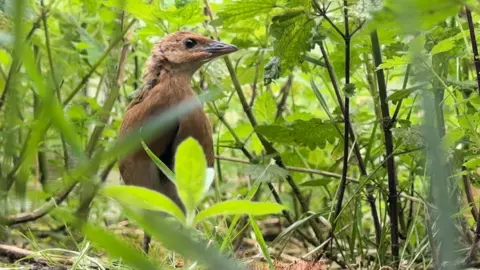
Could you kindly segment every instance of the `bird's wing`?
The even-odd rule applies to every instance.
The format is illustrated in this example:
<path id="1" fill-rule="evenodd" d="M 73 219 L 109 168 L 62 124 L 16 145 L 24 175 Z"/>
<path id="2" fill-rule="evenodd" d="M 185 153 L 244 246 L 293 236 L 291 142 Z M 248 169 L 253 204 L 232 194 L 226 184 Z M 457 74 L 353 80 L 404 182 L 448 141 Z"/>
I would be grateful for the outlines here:
<path id="1" fill-rule="evenodd" d="M 158 191 L 168 195 L 172 193 L 172 188 L 169 181 L 163 181 L 163 174 L 159 175 L 158 169 L 142 148 L 137 151 L 123 158 L 119 162 L 119 167 L 122 178 L 127 185 L 135 185 L 140 186 Z M 120 131 L 121 136 L 122 135 L 146 122 L 149 118 L 169 109 L 173 101 L 167 96 L 156 96 L 154 90 L 148 98 L 141 101 L 135 104 L 131 104 L 125 114 Z M 163 131 L 161 135 L 158 136 L 151 141 L 147 143 L 150 150 L 165 163 L 169 164 L 169 153 L 176 134 L 178 129 L 178 122 L 172 126 Z"/>

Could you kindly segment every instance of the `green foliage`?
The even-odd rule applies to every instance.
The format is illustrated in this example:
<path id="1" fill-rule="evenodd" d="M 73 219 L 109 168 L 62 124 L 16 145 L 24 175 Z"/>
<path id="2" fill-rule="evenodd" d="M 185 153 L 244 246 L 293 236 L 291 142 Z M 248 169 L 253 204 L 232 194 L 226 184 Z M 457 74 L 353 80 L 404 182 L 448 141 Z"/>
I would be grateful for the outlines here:
<path id="1" fill-rule="evenodd" d="M 193 214 L 197 205 L 200 203 L 203 198 L 204 194 L 203 194 L 206 177 L 206 172 L 207 166 L 205 156 L 202 148 L 198 142 L 192 138 L 188 138 L 178 146 L 175 156 L 175 166 L 176 180 L 175 182 L 178 189 L 179 196 L 185 205 L 187 213 L 187 217 Z"/>
<path id="2" fill-rule="evenodd" d="M 304 146 L 308 147 L 312 150 L 317 147 L 322 148 L 326 147 L 327 142 L 331 144 L 335 143 L 335 142 L 338 137 L 333 123 L 324 122 L 320 119 L 314 118 L 307 121 L 302 120 L 298 120 L 282 125 L 258 125 L 255 130 L 268 138 L 268 139 L 281 144 L 290 145 Z"/>
<path id="3" fill-rule="evenodd" d="M 271 123 L 275 121 L 275 113 L 277 109 L 276 102 L 274 98 L 270 92 L 265 92 L 259 96 L 256 100 L 253 109 L 256 117 L 260 124 L 261 123 Z"/>
<path id="4" fill-rule="evenodd" d="M 302 62 L 305 56 L 305 52 L 311 48 L 310 41 L 312 34 L 312 29 L 315 25 L 314 20 L 309 16 L 308 12 L 300 8 L 291 10 L 288 10 L 284 13 L 273 17 L 270 29 L 270 34 L 275 38 L 274 47 L 274 52 L 281 60 L 281 70 L 285 72 L 292 69 L 298 62 Z"/>

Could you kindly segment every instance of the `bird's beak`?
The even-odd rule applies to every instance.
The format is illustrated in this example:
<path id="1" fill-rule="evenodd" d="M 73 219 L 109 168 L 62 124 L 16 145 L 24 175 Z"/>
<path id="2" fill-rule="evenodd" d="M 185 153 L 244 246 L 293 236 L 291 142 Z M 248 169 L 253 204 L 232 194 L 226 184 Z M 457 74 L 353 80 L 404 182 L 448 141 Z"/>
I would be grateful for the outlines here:
<path id="1" fill-rule="evenodd" d="M 211 55 L 215 57 L 218 56 L 223 55 L 237 51 L 238 49 L 236 46 L 217 41 L 213 41 L 213 42 L 205 46 L 204 49 L 207 52 L 213 54 Z"/>

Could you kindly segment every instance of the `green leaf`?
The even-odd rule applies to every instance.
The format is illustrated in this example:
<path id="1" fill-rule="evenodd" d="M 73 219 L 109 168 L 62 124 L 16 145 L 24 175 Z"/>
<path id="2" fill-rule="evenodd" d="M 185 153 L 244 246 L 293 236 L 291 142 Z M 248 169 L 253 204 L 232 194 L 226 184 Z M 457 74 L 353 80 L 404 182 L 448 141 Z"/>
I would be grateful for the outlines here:
<path id="1" fill-rule="evenodd" d="M 480 168 L 480 157 L 475 157 L 465 162 L 463 165 L 469 169 L 473 170 L 476 169 Z"/>
<path id="2" fill-rule="evenodd" d="M 256 215 L 263 215 L 281 212 L 285 207 L 279 204 L 271 202 L 254 202 L 246 200 L 230 200 L 228 201 L 220 202 L 198 213 L 195 219 L 195 224 L 201 221 L 214 216 L 223 215 L 241 214 Z"/>
<path id="3" fill-rule="evenodd" d="M 269 166 L 262 165 L 250 164 L 241 169 L 241 173 L 245 174 L 257 180 L 257 178 L 263 182 L 277 182 L 285 179 L 288 175 L 288 171 L 276 165 L 267 165 Z"/>
<path id="4" fill-rule="evenodd" d="M 270 27 L 270 33 L 276 40 L 274 43 L 274 54 L 280 58 L 282 62 L 281 69 L 283 71 L 291 70 L 296 64 L 303 62 L 306 51 L 310 50 L 311 46 L 310 42 L 312 35 L 312 30 L 315 26 L 314 20 L 309 17 L 306 11 L 298 12 L 287 11 L 286 13 L 272 17 L 272 25 Z"/>
<path id="5" fill-rule="evenodd" d="M 187 216 L 194 213 L 195 209 L 204 197 L 204 189 L 207 165 L 203 150 L 199 143 L 193 138 L 189 137 L 180 144 L 176 152 L 175 160 L 176 183 L 179 196 L 185 205 L 187 212 Z"/>
<path id="6" fill-rule="evenodd" d="M 343 90 L 345 97 L 346 97 L 350 98 L 354 96 L 356 88 L 356 87 L 354 83 L 351 83 L 344 85 Z"/>
<path id="7" fill-rule="evenodd" d="M 263 80 L 265 85 L 268 85 L 273 81 L 279 78 L 281 73 L 281 61 L 279 57 L 272 57 L 270 61 L 265 65 L 264 70 Z"/>
<path id="8" fill-rule="evenodd" d="M 454 39 L 450 38 L 446 39 L 441 41 L 433 47 L 431 51 L 431 55 L 433 55 L 444 52 L 449 51 L 454 48 Z"/>
<path id="9" fill-rule="evenodd" d="M 114 185 L 110 185 L 101 189 L 101 191 L 104 195 L 114 199 L 124 205 L 134 206 L 134 207 L 167 213 L 175 217 L 180 221 L 185 222 L 185 217 L 181 209 L 170 199 L 166 196 L 158 192 L 143 187 L 135 186 Z"/>
<path id="10" fill-rule="evenodd" d="M 138 224 L 155 239 L 159 240 L 165 247 L 182 255 L 185 259 L 198 261 L 206 265 L 208 269 L 225 269 L 238 270 L 242 269 L 236 262 L 226 257 L 217 251 L 214 247 L 216 245 L 208 245 L 205 241 L 201 240 L 199 241 L 194 239 L 191 231 L 168 220 L 158 215 L 152 214 L 145 211 L 141 211 L 127 207 L 125 212 L 127 216 Z M 150 269 L 148 268 L 138 268 L 141 269 Z"/>
<path id="11" fill-rule="evenodd" d="M 418 89 L 417 89 L 409 88 L 411 89 L 406 89 L 398 90 L 394 91 L 394 93 L 388 96 L 387 99 L 388 100 L 393 101 L 391 102 L 395 103 L 409 96 Z"/>
<path id="12" fill-rule="evenodd" d="M 142 145 L 144 149 L 148 155 L 159 169 L 166 175 L 168 179 L 174 183 L 176 182 L 174 173 L 170 170 L 167 165 L 166 165 L 150 150 L 146 144 L 142 141 Z"/>
<path id="13" fill-rule="evenodd" d="M 255 0 L 243 1 L 237 0 L 224 5 L 222 9 L 217 15 L 224 24 L 232 23 L 251 18 L 258 16 L 260 14 L 267 14 L 277 7 L 277 0 Z"/>
<path id="14" fill-rule="evenodd" d="M 409 56 L 407 55 L 405 55 L 400 57 L 396 56 L 383 62 L 382 64 L 378 66 L 378 69 L 389 69 L 394 68 L 399 66 L 403 66 L 407 65 L 411 63 L 411 60 Z"/>
<path id="15" fill-rule="evenodd" d="M 299 120 L 283 125 L 260 125 L 255 128 L 256 131 L 265 136 L 270 140 L 277 143 L 288 145 L 306 146 L 313 150 L 317 147 L 324 148 L 327 142 L 333 144 L 338 136 L 338 134 L 333 123 L 326 123 L 317 118 L 313 118 L 307 121 Z"/>
<path id="16" fill-rule="evenodd" d="M 261 123 L 271 123 L 275 121 L 275 116 L 277 108 L 277 106 L 274 98 L 270 92 L 266 91 L 260 95 L 255 101 L 254 107 L 253 109 L 256 117 L 260 124 Z"/>
<path id="17" fill-rule="evenodd" d="M 127 264 L 137 269 L 159 269 L 154 262 L 150 261 L 144 256 L 136 249 L 122 241 L 116 236 L 112 233 L 106 231 L 96 226 L 89 224 L 85 224 L 83 228 L 83 232 L 88 239 L 97 245 L 105 249 L 109 253 L 111 257 L 116 257 L 120 258 Z"/>
<path id="18" fill-rule="evenodd" d="M 300 186 L 309 187 L 327 186 L 330 183 L 335 179 L 329 178 L 323 178 L 321 179 L 317 179 L 306 181 L 301 183 Z"/>

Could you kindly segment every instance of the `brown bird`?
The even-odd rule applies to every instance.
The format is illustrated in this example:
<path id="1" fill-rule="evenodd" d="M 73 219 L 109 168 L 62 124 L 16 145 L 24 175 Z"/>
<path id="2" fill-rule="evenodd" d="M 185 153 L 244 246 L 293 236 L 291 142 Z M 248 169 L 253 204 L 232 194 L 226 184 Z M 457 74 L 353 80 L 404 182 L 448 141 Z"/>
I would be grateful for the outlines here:
<path id="1" fill-rule="evenodd" d="M 233 52 L 237 50 L 235 46 L 210 39 L 201 35 L 190 32 L 180 31 L 166 36 L 153 46 L 143 77 L 143 85 L 139 92 L 128 106 L 122 123 L 120 132 L 120 136 L 133 129 L 138 129 L 151 117 L 176 105 L 184 100 L 197 97 L 191 86 L 191 79 L 194 73 L 205 63 L 220 56 Z M 206 114 L 202 108 L 198 108 L 178 120 L 173 126 L 151 141 L 148 146 L 154 154 L 172 170 L 174 166 L 174 155 L 179 144 L 190 136 L 196 139 L 203 148 L 209 169 L 209 174 L 213 175 L 214 158 L 212 137 L 210 124 Z M 137 185 L 160 192 L 167 196 L 184 210 L 184 207 L 177 193 L 175 185 L 158 169 L 144 150 L 141 149 L 119 160 L 119 167 L 122 178 L 127 185 Z M 150 238 L 146 233 L 144 239 L 144 250 L 148 253 Z"/>

